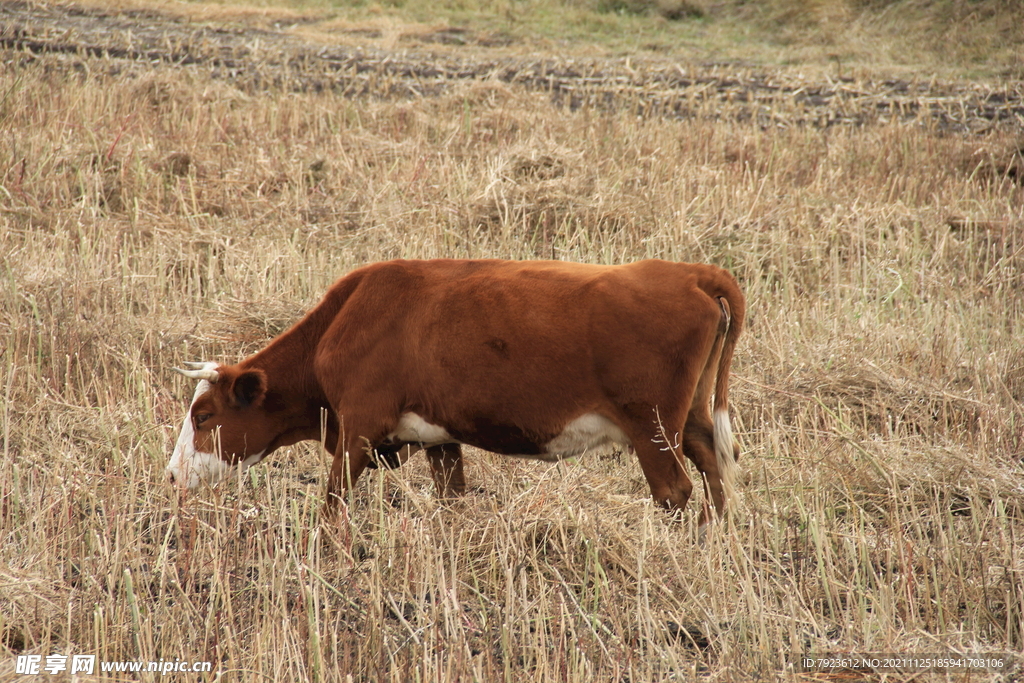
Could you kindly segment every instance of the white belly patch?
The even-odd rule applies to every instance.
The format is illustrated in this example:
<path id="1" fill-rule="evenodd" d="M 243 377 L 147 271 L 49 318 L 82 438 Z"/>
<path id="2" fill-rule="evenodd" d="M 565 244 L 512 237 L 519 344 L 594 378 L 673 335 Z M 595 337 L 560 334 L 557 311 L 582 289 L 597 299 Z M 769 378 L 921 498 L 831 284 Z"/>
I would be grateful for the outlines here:
<path id="1" fill-rule="evenodd" d="M 546 457 L 542 455 L 536 457 L 546 460 L 555 460 L 577 456 L 585 452 L 610 444 L 629 446 L 631 442 L 622 430 L 610 420 L 595 413 L 586 413 L 568 423 L 563 431 L 545 445 Z"/>
<path id="2" fill-rule="evenodd" d="M 401 415 L 396 429 L 386 436 L 386 440 L 413 443 L 418 443 L 428 446 L 455 442 L 443 427 L 425 421 L 419 414 L 408 412 Z"/>

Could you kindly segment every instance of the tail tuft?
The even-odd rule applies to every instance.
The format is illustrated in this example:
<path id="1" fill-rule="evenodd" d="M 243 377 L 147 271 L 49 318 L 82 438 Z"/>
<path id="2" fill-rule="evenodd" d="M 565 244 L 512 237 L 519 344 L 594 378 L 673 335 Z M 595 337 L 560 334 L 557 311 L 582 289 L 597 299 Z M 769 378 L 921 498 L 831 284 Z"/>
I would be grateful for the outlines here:
<path id="1" fill-rule="evenodd" d="M 713 428 L 714 448 L 719 472 L 722 482 L 725 501 L 727 509 L 735 495 L 735 487 L 738 474 L 738 465 L 734 452 L 734 441 L 728 409 L 714 410 L 713 419 Z"/>

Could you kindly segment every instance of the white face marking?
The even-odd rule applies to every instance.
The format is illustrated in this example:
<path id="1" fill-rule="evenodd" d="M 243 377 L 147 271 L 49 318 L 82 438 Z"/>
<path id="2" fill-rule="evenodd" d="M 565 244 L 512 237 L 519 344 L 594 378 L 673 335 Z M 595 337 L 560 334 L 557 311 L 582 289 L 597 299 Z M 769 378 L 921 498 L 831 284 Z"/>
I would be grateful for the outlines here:
<path id="1" fill-rule="evenodd" d="M 455 442 L 444 428 L 427 422 L 416 413 L 408 412 L 401 415 L 396 429 L 385 437 L 390 441 L 398 441 L 422 444 L 428 446 Z"/>
<path id="2" fill-rule="evenodd" d="M 606 418 L 595 413 L 586 413 L 568 423 L 560 434 L 546 444 L 545 448 L 546 454 L 531 457 L 550 461 L 577 456 L 587 451 L 609 444 L 628 446 L 632 443 L 618 426 Z"/>
<path id="3" fill-rule="evenodd" d="M 195 435 L 191 412 L 191 406 L 210 389 L 211 385 L 207 380 L 200 380 L 195 391 L 192 403 L 185 416 L 179 436 L 166 470 L 167 474 L 177 486 L 193 490 L 203 482 L 214 484 L 234 474 L 243 472 L 262 458 L 265 451 L 248 457 L 236 466 L 232 466 L 215 454 L 196 450 L 194 444 Z M 207 369 L 217 369 L 217 363 L 206 363 Z"/>

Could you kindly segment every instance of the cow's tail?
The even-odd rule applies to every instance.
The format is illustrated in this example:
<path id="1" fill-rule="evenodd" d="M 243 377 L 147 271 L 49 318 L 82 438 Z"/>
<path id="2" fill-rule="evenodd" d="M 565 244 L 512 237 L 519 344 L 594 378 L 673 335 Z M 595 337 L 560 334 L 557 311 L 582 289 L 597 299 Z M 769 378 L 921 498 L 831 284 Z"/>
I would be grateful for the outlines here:
<path id="1" fill-rule="evenodd" d="M 713 403 L 713 431 L 714 449 L 718 468 L 722 483 L 726 507 L 728 508 L 735 495 L 736 482 L 739 472 L 738 459 L 738 447 L 733 436 L 728 407 L 728 395 L 730 368 L 737 340 L 742 328 L 745 303 L 737 288 L 734 296 L 717 296 L 722 312 L 722 324 L 720 331 L 724 338 L 718 364 Z"/>

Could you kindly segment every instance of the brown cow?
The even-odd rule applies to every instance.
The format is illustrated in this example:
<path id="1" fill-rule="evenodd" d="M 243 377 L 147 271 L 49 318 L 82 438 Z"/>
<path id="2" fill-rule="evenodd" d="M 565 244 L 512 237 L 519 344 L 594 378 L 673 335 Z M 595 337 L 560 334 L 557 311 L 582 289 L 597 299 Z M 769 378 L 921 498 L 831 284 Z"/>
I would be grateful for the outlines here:
<path id="1" fill-rule="evenodd" d="M 650 260 L 617 267 L 541 261 L 459 260 L 397 261 L 366 265 L 339 280 L 315 308 L 263 350 L 235 365 L 197 364 L 183 373 L 200 381 L 167 470 L 171 481 L 191 488 L 247 468 L 280 447 L 308 439 L 323 440 L 334 456 L 327 487 L 328 504 L 341 497 L 377 455 L 394 464 L 396 452 L 406 446 L 425 447 L 440 495 L 458 495 L 464 492 L 461 443 L 498 453 L 554 461 L 612 443 L 633 447 L 655 500 L 670 510 L 682 510 L 694 488 L 681 461 L 680 450 L 697 466 L 714 507 L 722 514 L 735 483 L 738 449 L 732 437 L 727 400 L 729 369 L 746 304 L 734 278 L 718 267 Z M 706 504 L 700 522 L 711 517 Z M 714 416 L 708 408 L 714 392 Z"/>

